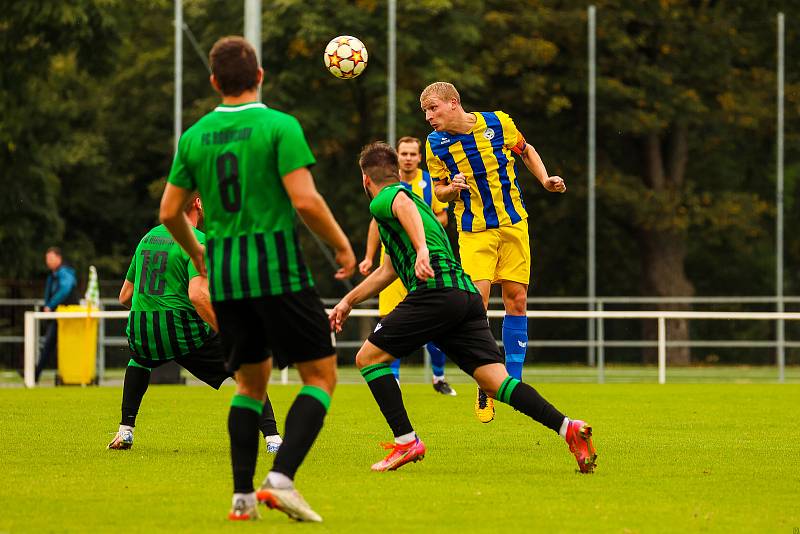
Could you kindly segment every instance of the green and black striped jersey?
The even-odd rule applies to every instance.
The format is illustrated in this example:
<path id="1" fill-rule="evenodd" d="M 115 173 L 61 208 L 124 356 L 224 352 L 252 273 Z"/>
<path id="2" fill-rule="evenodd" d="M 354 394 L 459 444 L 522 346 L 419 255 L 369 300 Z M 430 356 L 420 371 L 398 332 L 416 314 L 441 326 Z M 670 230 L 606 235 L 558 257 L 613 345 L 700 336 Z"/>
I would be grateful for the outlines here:
<path id="1" fill-rule="evenodd" d="M 313 286 L 312 276 L 304 261 L 295 228 L 295 212 L 283 185 L 282 177 L 295 170 L 316 163 L 301 127 L 294 117 L 268 108 L 262 103 L 254 102 L 236 106 L 221 105 L 198 121 L 182 135 L 168 181 L 179 187 L 198 191 L 203 202 L 207 237 L 206 255 L 211 298 L 215 301 L 240 299 L 296 292 Z"/>
<path id="2" fill-rule="evenodd" d="M 382 189 L 370 203 L 370 210 L 378 225 L 381 240 L 396 272 L 409 293 L 421 288 L 457 288 L 470 292 L 478 293 L 476 288 L 455 257 L 445 232 L 432 210 L 423 199 L 408 191 L 400 181 Z M 392 211 L 392 204 L 397 194 L 404 194 L 413 200 L 421 216 L 432 269 L 436 275 L 424 282 L 417 278 L 415 272 L 416 252 L 406 231 Z"/>
<path id="3" fill-rule="evenodd" d="M 188 296 L 189 280 L 198 274 L 188 256 L 174 240 L 162 224 L 148 231 L 139 243 L 125 278 L 134 285 L 131 309 L 127 325 L 128 344 L 138 357 L 153 360 L 169 359 L 198 350 L 213 335 L 210 327 L 198 315 Z M 194 233 L 202 244 L 205 240 L 204 234 L 195 228 Z"/>

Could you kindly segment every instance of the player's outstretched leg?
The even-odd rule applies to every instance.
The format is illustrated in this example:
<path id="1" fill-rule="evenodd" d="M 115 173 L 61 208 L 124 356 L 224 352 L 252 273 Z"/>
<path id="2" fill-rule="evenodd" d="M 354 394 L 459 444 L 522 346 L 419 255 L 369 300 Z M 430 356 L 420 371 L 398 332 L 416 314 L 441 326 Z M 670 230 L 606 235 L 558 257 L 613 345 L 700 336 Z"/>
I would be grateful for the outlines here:
<path id="1" fill-rule="evenodd" d="M 148 388 L 152 369 L 142 366 L 131 359 L 125 372 L 121 409 L 122 415 L 118 431 L 112 441 L 108 444 L 107 449 L 122 450 L 130 449 L 133 444 L 133 432 L 137 415 L 143 398 Z"/>
<path id="2" fill-rule="evenodd" d="M 480 387 L 500 401 L 510 405 L 560 435 L 564 438 L 576 460 L 581 473 L 590 473 L 594 471 L 597 455 L 592 439 L 592 427 L 582 420 L 570 420 L 548 402 L 531 386 L 508 375 L 502 364 L 489 364 L 477 368 L 474 376 Z"/>
<path id="3" fill-rule="evenodd" d="M 402 394 L 388 363 L 386 363 L 392 358 L 367 340 L 356 358 L 356 363 L 360 370 L 394 435 L 394 442 L 383 444 L 383 447 L 390 450 L 386 457 L 370 467 L 374 471 L 386 471 L 395 470 L 410 462 L 416 462 L 423 459 L 426 451 L 424 443 L 420 440 L 414 431 L 403 403 Z"/>
<path id="4" fill-rule="evenodd" d="M 299 392 L 286 417 L 284 440 L 278 451 L 272 468 L 257 493 L 258 500 L 272 509 L 280 510 L 293 519 L 300 521 L 322 522 L 322 518 L 313 510 L 294 486 L 295 475 L 322 428 L 331 400 L 331 394 L 336 384 L 336 355 L 296 364 L 305 385 Z"/>
<path id="5" fill-rule="evenodd" d="M 456 391 L 446 382 L 444 369 L 446 357 L 443 351 L 433 343 L 429 343 L 425 346 L 430 356 L 433 379 L 432 377 L 433 389 L 438 393 L 450 396 L 457 396 Z"/>
<path id="6" fill-rule="evenodd" d="M 268 453 L 273 454 L 277 453 L 279 448 L 282 443 L 282 439 L 277 428 L 277 424 L 272 405 L 268 396 L 264 403 L 261 418 L 259 424 L 260 430 L 265 440 L 266 448 Z"/>

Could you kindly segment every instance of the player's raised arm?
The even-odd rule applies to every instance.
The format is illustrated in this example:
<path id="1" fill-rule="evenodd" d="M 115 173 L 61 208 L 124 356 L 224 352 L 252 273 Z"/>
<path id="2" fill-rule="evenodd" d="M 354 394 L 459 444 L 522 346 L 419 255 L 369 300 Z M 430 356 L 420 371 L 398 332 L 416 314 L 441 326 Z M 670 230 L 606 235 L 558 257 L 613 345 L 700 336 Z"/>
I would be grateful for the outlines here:
<path id="1" fill-rule="evenodd" d="M 415 274 L 420 280 L 424 281 L 436 275 L 430 265 L 429 253 L 425 238 L 425 233 L 422 219 L 414 202 L 405 194 L 396 194 L 392 204 L 392 211 L 399 221 L 407 233 L 416 252 Z"/>
<path id="2" fill-rule="evenodd" d="M 284 187 L 294 208 L 307 226 L 324 241 L 334 249 L 336 262 L 341 266 L 335 274 L 335 278 L 340 279 L 349 278 L 355 270 L 356 260 L 351 244 L 332 214 L 326 202 L 316 189 L 313 178 L 307 167 L 302 167 L 288 173 L 282 177 Z"/>
<path id="3" fill-rule="evenodd" d="M 558 192 L 562 193 L 566 192 L 566 185 L 563 179 L 559 176 L 550 176 L 547 171 L 541 157 L 532 145 L 525 143 L 523 149 L 519 152 L 525 165 L 540 182 L 545 189 L 551 192 Z"/>

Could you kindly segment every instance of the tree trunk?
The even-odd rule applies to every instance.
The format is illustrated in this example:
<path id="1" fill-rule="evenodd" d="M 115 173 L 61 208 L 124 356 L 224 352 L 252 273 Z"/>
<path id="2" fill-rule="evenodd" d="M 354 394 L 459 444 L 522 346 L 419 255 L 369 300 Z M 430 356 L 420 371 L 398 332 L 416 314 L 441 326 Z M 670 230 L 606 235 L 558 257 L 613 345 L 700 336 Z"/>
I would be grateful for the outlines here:
<path id="1" fill-rule="evenodd" d="M 641 228 L 637 235 L 641 253 L 644 280 L 642 289 L 644 296 L 671 297 L 688 297 L 694 295 L 694 287 L 685 274 L 686 244 L 686 231 L 678 228 L 659 230 Z M 669 133 L 669 160 L 665 166 L 661 137 L 654 132 L 647 135 L 644 140 L 645 182 L 656 192 L 670 191 L 679 196 L 684 186 L 685 174 L 688 158 L 688 130 L 685 124 L 678 123 L 673 125 Z M 668 341 L 686 341 L 690 340 L 688 320 L 671 320 L 666 323 Z M 690 363 L 690 349 L 686 347 L 676 347 L 667 350 L 667 359 L 670 364 L 685 365 Z M 657 339 L 657 322 L 652 320 L 645 320 L 642 324 L 644 339 Z M 684 310 L 692 308 L 687 304 L 664 304 L 657 307 L 661 310 Z M 656 361 L 657 350 L 649 349 L 644 351 L 643 357 L 645 362 Z"/>
<path id="2" fill-rule="evenodd" d="M 642 253 L 643 273 L 643 294 L 648 296 L 669 297 L 685 297 L 694 295 L 694 287 L 685 275 L 684 266 L 686 255 L 685 235 L 671 232 L 641 231 L 638 239 Z M 666 322 L 667 332 L 667 339 L 671 341 L 686 341 L 690 339 L 687 320 L 670 320 Z M 675 347 L 667 350 L 667 359 L 670 364 L 685 365 L 690 363 L 690 351 L 688 347 Z M 643 321 L 642 326 L 644 339 L 652 340 L 657 338 L 657 321 L 648 319 Z M 656 307 L 660 310 L 685 310 L 691 307 L 685 304 L 663 304 Z M 657 349 L 646 349 L 643 355 L 645 363 L 652 363 L 656 361 Z"/>

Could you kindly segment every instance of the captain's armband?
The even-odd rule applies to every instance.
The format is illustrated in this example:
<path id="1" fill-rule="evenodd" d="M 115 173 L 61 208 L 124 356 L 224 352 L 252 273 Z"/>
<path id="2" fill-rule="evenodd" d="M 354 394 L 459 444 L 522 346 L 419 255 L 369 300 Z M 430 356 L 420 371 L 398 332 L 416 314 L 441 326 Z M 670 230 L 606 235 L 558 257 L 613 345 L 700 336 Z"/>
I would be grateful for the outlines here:
<path id="1" fill-rule="evenodd" d="M 522 154 L 527 146 L 524 136 L 519 132 L 517 142 L 511 149 L 512 152 L 518 155 Z"/>

